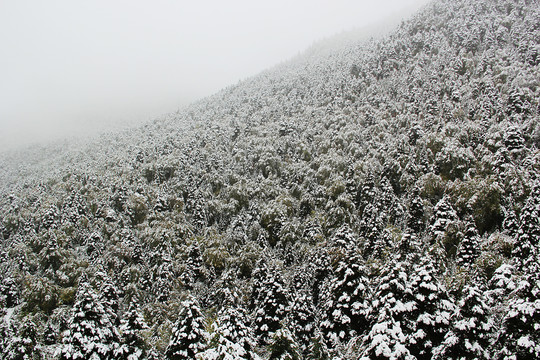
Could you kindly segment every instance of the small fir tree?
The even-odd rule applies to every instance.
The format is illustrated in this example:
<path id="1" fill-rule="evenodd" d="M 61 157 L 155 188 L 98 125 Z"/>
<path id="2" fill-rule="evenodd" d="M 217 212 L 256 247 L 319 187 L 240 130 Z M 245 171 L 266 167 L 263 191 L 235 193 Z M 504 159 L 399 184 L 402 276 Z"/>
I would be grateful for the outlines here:
<path id="1" fill-rule="evenodd" d="M 119 341 L 119 335 L 113 322 L 110 316 L 110 310 L 105 308 L 102 300 L 94 290 L 84 275 L 79 282 L 75 303 L 72 309 L 72 316 L 69 322 L 68 329 L 64 335 L 60 358 L 63 360 L 71 360 L 84 358 L 115 359 L 120 346 Z"/>
<path id="2" fill-rule="evenodd" d="M 488 283 L 488 289 L 486 293 L 489 305 L 493 305 L 498 304 L 512 292 L 516 289 L 516 284 L 514 278 L 515 269 L 512 265 L 508 264 L 503 264 L 497 268 Z"/>
<path id="3" fill-rule="evenodd" d="M 514 248 L 513 253 L 517 260 L 517 264 L 520 269 L 535 264 L 536 257 L 538 256 L 538 245 L 540 241 L 540 181 L 536 181 L 524 207 L 523 208 L 520 215 L 519 227 L 517 235 L 516 244 Z"/>
<path id="4" fill-rule="evenodd" d="M 508 360 L 513 359 L 517 360 L 534 359 L 540 359 L 540 270 L 537 266 L 534 272 L 526 274 L 518 286 L 515 296 L 511 299 L 496 343 L 501 345 L 501 349 L 499 355 L 500 359 Z"/>
<path id="5" fill-rule="evenodd" d="M 255 345 L 251 329 L 247 326 L 248 320 L 245 312 L 240 308 L 228 307 L 220 310 L 217 320 L 213 325 L 213 334 L 209 343 L 209 348 L 198 356 L 200 359 L 209 360 L 225 360 L 229 359 L 246 360 L 256 360 L 260 358 L 254 352 Z"/>
<path id="6" fill-rule="evenodd" d="M 429 257 L 424 259 L 420 266 L 416 266 L 408 285 L 408 297 L 413 305 L 412 310 L 406 314 L 406 320 L 403 325 L 408 335 L 407 347 L 412 355 L 419 359 L 431 359 L 433 349 L 440 345 L 449 328 L 451 314 L 455 311 L 455 305 L 451 300 L 445 288 L 436 278 L 436 272 L 432 261 Z"/>
<path id="7" fill-rule="evenodd" d="M 451 224 L 455 223 L 458 219 L 457 214 L 451 205 L 450 200 L 448 195 L 446 195 L 435 205 L 434 209 L 434 213 L 431 220 L 430 232 L 434 238 L 443 237 Z"/>
<path id="8" fill-rule="evenodd" d="M 409 300 L 408 278 L 407 274 L 408 270 L 408 264 L 404 262 L 391 262 L 387 266 L 376 282 L 378 284 L 372 298 L 372 308 L 369 312 L 369 319 L 370 327 L 368 332 L 362 339 L 362 350 L 361 359 L 373 359 L 377 360 L 388 359 L 413 359 L 407 347 L 407 334 L 402 325 L 408 314 L 412 312 L 414 308 L 414 302 Z"/>
<path id="9" fill-rule="evenodd" d="M 410 229 L 417 234 L 423 231 L 425 227 L 424 219 L 425 213 L 423 201 L 420 195 L 420 191 L 418 187 L 415 187 L 412 192 L 411 199 L 409 207 L 407 224 Z"/>
<path id="10" fill-rule="evenodd" d="M 254 287 L 252 297 L 252 301 L 255 308 L 254 321 L 254 326 L 255 334 L 261 344 L 267 344 L 271 334 L 279 329 L 281 321 L 285 319 L 290 305 L 290 295 L 276 263 L 269 266 L 263 263 L 255 270 L 254 279 Z"/>
<path id="11" fill-rule="evenodd" d="M 268 347 L 270 354 L 268 360 L 300 360 L 301 356 L 299 348 L 291 332 L 286 328 L 282 328 L 275 332 L 271 339 L 270 343 Z"/>
<path id="12" fill-rule="evenodd" d="M 139 311 L 135 302 L 132 302 L 127 312 L 125 313 L 120 325 L 120 330 L 123 342 L 121 354 L 121 357 L 128 360 L 133 360 L 144 359 L 146 356 L 148 348 L 142 332 L 149 328 L 140 312 Z"/>
<path id="13" fill-rule="evenodd" d="M 25 319 L 17 326 L 16 335 L 8 338 L 8 344 L 6 349 L 2 352 L 4 354 L 6 360 L 33 360 L 42 358 L 41 346 L 38 342 L 38 333 L 36 323 L 31 320 Z"/>
<path id="14" fill-rule="evenodd" d="M 363 332 L 367 326 L 367 318 L 369 314 L 369 307 L 368 303 L 369 297 L 369 283 L 367 275 L 367 271 L 359 255 L 349 253 L 345 253 L 345 255 L 338 264 L 333 276 L 328 285 L 328 294 L 326 302 L 323 307 L 324 315 L 324 320 L 321 325 L 322 330 L 332 344 L 344 343 L 348 341 L 353 337 Z"/>
<path id="15" fill-rule="evenodd" d="M 170 360 L 182 360 L 195 359 L 196 355 L 205 350 L 207 339 L 207 333 L 205 329 L 205 319 L 195 298 L 189 296 L 186 300 L 182 302 L 182 308 L 179 313 L 177 322 L 173 325 L 172 336 L 166 350 L 166 358 Z"/>
<path id="16" fill-rule="evenodd" d="M 314 332 L 315 336 L 311 339 L 310 344 L 307 351 L 306 359 L 311 360 L 328 360 L 330 357 L 330 353 L 325 340 L 324 336 L 319 328 Z"/>
<path id="17" fill-rule="evenodd" d="M 478 231 L 477 233 L 476 227 L 473 221 L 469 221 L 463 238 L 458 248 L 456 258 L 457 256 L 457 263 L 459 266 L 468 268 L 473 264 L 478 257 L 480 253 Z"/>
<path id="18" fill-rule="evenodd" d="M 463 297 L 459 302 L 456 311 L 453 315 L 451 329 L 445 336 L 443 343 L 434 351 L 434 359 L 447 359 L 451 360 L 470 359 L 488 359 L 492 358 L 490 352 L 491 339 L 490 337 L 493 330 L 493 322 L 491 316 L 491 310 L 487 303 L 482 291 L 477 287 L 467 285 L 463 291 Z"/>
<path id="19" fill-rule="evenodd" d="M 290 309 L 288 319 L 289 326 L 300 347 L 301 353 L 306 353 L 310 343 L 314 335 L 316 319 L 315 318 L 315 308 L 312 297 L 307 291 L 301 290 L 297 290 L 293 296 L 293 300 Z"/>

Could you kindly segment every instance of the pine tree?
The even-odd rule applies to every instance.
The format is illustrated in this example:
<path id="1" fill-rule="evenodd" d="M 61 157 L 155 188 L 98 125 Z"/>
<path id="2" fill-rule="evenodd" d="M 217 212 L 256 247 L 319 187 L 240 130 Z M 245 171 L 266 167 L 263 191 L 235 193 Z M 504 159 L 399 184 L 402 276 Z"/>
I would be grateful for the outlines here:
<path id="1" fill-rule="evenodd" d="M 373 175 L 369 174 L 360 186 L 357 192 L 355 200 L 355 205 L 361 215 L 368 204 L 372 203 L 376 196 L 377 192 L 375 185 L 375 180 Z"/>
<path id="2" fill-rule="evenodd" d="M 1 317 L 0 326 L 0 354 L 3 354 L 7 353 L 9 344 L 9 340 L 13 337 L 13 332 L 10 326 L 10 324 L 5 321 L 3 316 Z"/>
<path id="3" fill-rule="evenodd" d="M 521 130 L 517 127 L 511 127 L 505 132 L 504 143 L 505 147 L 511 152 L 517 152 L 521 150 L 524 146 L 525 141 L 521 133 Z"/>
<path id="4" fill-rule="evenodd" d="M 515 247 L 513 253 L 517 260 L 517 264 L 520 269 L 534 264 L 537 256 L 539 256 L 538 251 L 538 245 L 540 241 L 540 181 L 536 181 L 524 207 L 520 215 L 519 228 Z"/>
<path id="5" fill-rule="evenodd" d="M 359 255 L 347 251 L 344 256 L 338 263 L 333 275 L 328 285 L 328 295 L 326 298 L 326 302 L 323 307 L 324 315 L 324 320 L 321 325 L 322 331 L 330 341 L 333 344 L 343 343 L 348 341 L 353 337 L 363 332 L 367 326 L 369 291 L 369 283 L 367 275 L 367 271 Z"/>
<path id="6" fill-rule="evenodd" d="M 516 289 L 516 284 L 514 280 L 514 274 L 515 270 L 513 266 L 509 264 L 503 264 L 497 268 L 488 283 L 488 289 L 486 293 L 488 300 L 488 304 L 493 305 L 498 304 L 512 292 Z"/>
<path id="7" fill-rule="evenodd" d="M 329 349 L 327 348 L 326 343 L 324 336 L 319 328 L 314 331 L 314 336 L 311 340 L 307 351 L 306 360 L 328 360 L 330 357 Z"/>
<path id="8" fill-rule="evenodd" d="M 504 230 L 506 234 L 513 238 L 517 235 L 519 228 L 519 221 L 516 215 L 515 206 L 512 198 L 509 202 L 508 206 L 503 208 L 504 219 L 502 225 Z"/>
<path id="9" fill-rule="evenodd" d="M 214 331 L 209 344 L 209 348 L 198 356 L 205 360 L 225 360 L 229 359 L 246 360 L 255 360 L 260 358 L 253 351 L 255 346 L 251 331 L 248 325 L 248 319 L 242 308 L 228 307 L 220 310 L 216 321 L 213 325 Z"/>
<path id="10" fill-rule="evenodd" d="M 411 197 L 408 214 L 409 216 L 407 223 L 408 227 L 414 232 L 418 234 L 423 231 L 425 226 L 424 221 L 425 212 L 422 198 L 420 196 L 420 191 L 418 187 L 415 187 L 412 192 Z"/>
<path id="11" fill-rule="evenodd" d="M 98 295 L 91 286 L 86 277 L 85 275 L 80 279 L 75 302 L 72 309 L 72 316 L 69 322 L 69 328 L 64 335 L 61 351 L 61 360 L 67 360 L 84 358 L 115 359 L 119 348 L 119 335 L 113 322 L 110 316 L 110 312 L 106 309 Z"/>
<path id="12" fill-rule="evenodd" d="M 456 311 L 453 315 L 451 329 L 445 336 L 443 343 L 434 352 L 434 359 L 448 359 L 452 360 L 467 359 L 490 359 L 490 343 L 491 341 L 490 336 L 493 330 L 493 323 L 491 317 L 491 308 L 487 305 L 485 297 L 478 287 L 468 285 L 464 288 L 462 298 L 459 302 Z"/>
<path id="13" fill-rule="evenodd" d="M 359 360 L 412 360 L 416 358 L 410 354 L 406 346 L 406 336 L 401 327 L 401 323 L 393 318 L 391 308 L 384 307 L 378 315 L 373 326 L 369 332 L 364 338 L 364 349 Z"/>
<path id="14" fill-rule="evenodd" d="M 450 317 L 455 308 L 454 304 L 451 300 L 443 285 L 438 282 L 433 262 L 430 258 L 425 258 L 422 264 L 415 267 L 415 271 L 411 276 L 408 288 L 409 298 L 413 305 L 412 311 L 406 314 L 406 320 L 403 325 L 408 335 L 408 343 L 407 347 L 412 355 L 419 359 L 431 359 L 433 348 L 439 346 L 449 328 Z"/>
<path id="15" fill-rule="evenodd" d="M 478 231 L 477 233 L 476 227 L 473 221 L 469 221 L 463 238 L 460 243 L 457 252 L 457 264 L 462 267 L 469 267 L 474 264 L 480 253 Z"/>
<path id="16" fill-rule="evenodd" d="M 297 360 L 301 359 L 301 356 L 299 348 L 293 336 L 290 331 L 286 328 L 282 328 L 275 332 L 271 339 L 269 346 L 268 346 L 270 354 L 268 360 Z"/>
<path id="17" fill-rule="evenodd" d="M 205 329 L 205 319 L 197 302 L 191 295 L 186 300 L 182 302 L 182 308 L 179 313 L 177 322 L 173 325 L 172 336 L 166 350 L 166 358 L 170 360 L 182 360 L 195 359 L 196 355 L 205 350 L 207 339 L 207 333 Z"/>
<path id="18" fill-rule="evenodd" d="M 380 182 L 380 190 L 374 202 L 379 206 L 377 207 L 386 214 L 382 219 L 384 223 L 397 224 L 404 216 L 405 211 L 400 201 L 396 195 L 394 188 L 392 184 L 388 178 L 385 175 Z"/>
<path id="19" fill-rule="evenodd" d="M 204 278 L 202 269 L 203 265 L 203 261 L 201 252 L 198 242 L 190 245 L 186 251 L 187 259 L 186 258 L 185 270 L 182 274 L 180 278 L 184 286 L 188 289 L 192 289 L 196 282 L 202 281 Z"/>
<path id="20" fill-rule="evenodd" d="M 300 347 L 301 353 L 306 353 L 309 345 L 314 335 L 316 319 L 315 318 L 315 308 L 312 297 L 309 293 L 310 292 L 300 289 L 293 294 L 293 300 L 290 307 L 288 319 L 289 326 Z"/>
<path id="21" fill-rule="evenodd" d="M 251 301 L 255 310 L 254 323 L 255 334 L 261 344 L 267 344 L 270 335 L 281 327 L 281 321 L 285 319 L 290 305 L 290 295 L 286 287 L 277 264 L 266 265 L 263 261 L 254 272 L 253 278 L 254 284 L 253 292 Z"/>
<path id="22" fill-rule="evenodd" d="M 515 296 L 511 299 L 506 315 L 503 320 L 503 325 L 496 342 L 502 346 L 499 357 L 505 360 L 516 359 L 514 360 L 536 359 L 540 358 L 540 279 L 539 268 L 537 267 L 534 272 L 526 274 L 523 279 L 519 284 Z"/>
<path id="23" fill-rule="evenodd" d="M 377 242 L 380 240 L 384 226 L 384 222 L 386 215 L 382 209 L 377 206 L 377 204 L 368 204 L 365 208 L 360 221 L 359 228 L 359 235 L 366 239 L 366 244 L 363 250 L 364 254 L 368 256 L 374 253 Z"/>
<path id="24" fill-rule="evenodd" d="M 38 343 L 38 333 L 36 324 L 31 320 L 25 319 L 17 326 L 16 335 L 6 339 L 9 339 L 7 347 L 2 353 L 5 354 L 4 360 L 28 360 L 41 359 L 42 355 L 40 347 Z"/>
<path id="25" fill-rule="evenodd" d="M 450 203 L 448 195 L 446 195 L 436 204 L 434 208 L 434 213 L 431 222 L 430 231 L 432 235 L 436 238 L 444 236 L 450 225 L 456 222 L 458 218 L 456 213 Z"/>
<path id="26" fill-rule="evenodd" d="M 416 236 L 408 233 L 403 233 L 401 239 L 397 243 L 397 247 L 395 251 L 397 255 L 396 258 L 398 260 L 409 264 L 413 264 L 418 262 L 420 258 L 421 254 L 421 246 Z"/>
<path id="27" fill-rule="evenodd" d="M 102 283 L 100 287 L 100 298 L 102 299 L 102 303 L 105 309 L 108 313 L 108 316 L 111 320 L 114 325 L 118 327 L 120 320 L 118 316 L 119 302 L 119 292 L 116 287 L 113 283 L 109 276 L 100 272 L 96 274 L 96 277 L 102 277 Z"/>
<path id="28" fill-rule="evenodd" d="M 378 360 L 387 359 L 406 360 L 413 359 L 407 347 L 407 334 L 402 326 L 405 319 L 413 310 L 415 305 L 413 301 L 409 300 L 408 278 L 407 274 L 408 270 L 408 264 L 403 262 L 392 262 L 385 266 L 385 270 L 377 280 L 377 286 L 372 299 L 372 308 L 369 312 L 369 322 L 371 326 L 367 334 L 362 339 L 362 350 L 361 359 L 365 360 L 370 359 Z"/>
<path id="29" fill-rule="evenodd" d="M 6 307 L 10 308 L 16 306 L 19 302 L 19 291 L 18 287 L 17 282 L 14 277 L 8 275 L 4 278 L 0 284 L 0 294 L 4 299 Z"/>
<path id="30" fill-rule="evenodd" d="M 148 348 L 148 346 L 141 332 L 149 328 L 139 311 L 135 302 L 132 302 L 128 310 L 124 315 L 120 325 L 120 330 L 123 342 L 120 358 L 131 360 L 145 359 Z"/>

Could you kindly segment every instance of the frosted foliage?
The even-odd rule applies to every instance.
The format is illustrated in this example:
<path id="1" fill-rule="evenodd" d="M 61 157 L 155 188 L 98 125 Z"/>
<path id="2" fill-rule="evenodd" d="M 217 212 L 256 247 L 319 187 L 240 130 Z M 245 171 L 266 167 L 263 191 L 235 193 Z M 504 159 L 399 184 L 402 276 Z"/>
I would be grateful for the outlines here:
<path id="1" fill-rule="evenodd" d="M 503 320 L 503 325 L 499 333 L 498 342 L 502 345 L 501 354 L 501 358 L 505 359 L 509 359 L 514 356 L 518 359 L 540 358 L 540 278 L 538 272 L 527 274 L 518 285 L 516 292 L 516 296 L 511 299 L 508 310 Z"/>
<path id="2" fill-rule="evenodd" d="M 311 295 L 306 291 L 299 290 L 295 296 L 288 315 L 289 328 L 297 340 L 301 350 L 305 353 L 312 342 L 315 335 L 316 311 Z"/>
<path id="3" fill-rule="evenodd" d="M 509 264 L 503 264 L 496 269 L 494 274 L 490 280 L 488 284 L 488 290 L 487 292 L 488 300 L 491 304 L 499 302 L 501 298 L 506 296 L 516 289 L 516 284 L 514 278 L 514 274 L 515 270 L 513 266 Z"/>
<path id="4" fill-rule="evenodd" d="M 172 336 L 167 347 L 166 352 L 167 359 L 175 360 L 194 359 L 196 355 L 205 350 L 208 335 L 205 329 L 205 320 L 195 298 L 190 297 L 182 303 L 182 308 L 178 315 L 178 320 L 174 325 L 172 331 Z"/>
<path id="5" fill-rule="evenodd" d="M 460 243 L 456 255 L 458 264 L 463 267 L 469 267 L 473 265 L 475 261 L 478 257 L 480 253 L 479 244 L 479 237 L 475 226 L 473 222 L 469 222 L 463 238 Z"/>
<path id="6" fill-rule="evenodd" d="M 406 346 L 406 341 L 407 337 L 402 327 L 402 322 L 407 314 L 412 310 L 413 303 L 407 300 L 407 286 L 408 280 L 405 263 L 394 263 L 388 265 L 388 271 L 382 275 L 378 282 L 378 286 L 373 297 L 372 306 L 369 317 L 371 328 L 362 340 L 364 350 L 362 353 L 363 358 L 378 359 L 407 359 L 412 358 L 410 353 Z"/>
<path id="7" fill-rule="evenodd" d="M 111 317 L 112 310 L 104 306 L 105 302 L 104 303 L 84 277 L 83 277 L 80 282 L 68 329 L 63 335 L 63 344 L 60 355 L 62 360 L 75 359 L 93 358 L 114 359 L 120 349 L 119 335 Z"/>
<path id="8" fill-rule="evenodd" d="M 434 214 L 431 220 L 431 225 L 430 230 L 435 237 L 442 236 L 444 235 L 450 225 L 457 221 L 458 217 L 455 211 L 449 202 L 449 197 L 445 196 L 436 204 L 434 210 Z"/>
<path id="9" fill-rule="evenodd" d="M 236 359 L 239 360 L 243 359 L 250 360 L 259 358 L 254 352 L 254 342 L 251 329 L 247 325 L 248 318 L 242 309 L 230 308 L 224 308 L 218 313 L 218 317 L 216 321 L 213 325 L 213 332 L 211 336 L 208 349 L 197 356 L 201 359 L 216 360 Z"/>
<path id="10" fill-rule="evenodd" d="M 411 334 L 408 340 L 408 348 L 413 355 L 420 359 L 430 359 L 433 353 L 433 349 L 439 345 L 442 341 L 449 328 L 451 315 L 455 307 L 444 287 L 436 277 L 435 269 L 432 262 L 429 258 L 424 260 L 424 263 L 416 268 L 410 279 L 408 286 L 414 304 L 412 310 L 407 316 L 404 326 L 409 334 Z"/>
<path id="11" fill-rule="evenodd" d="M 280 269 L 276 263 L 269 266 L 265 264 L 261 264 L 255 276 L 253 302 L 254 300 L 255 314 L 254 325 L 255 333 L 260 343 L 267 343 L 270 334 L 278 330 L 280 326 L 280 322 L 285 319 L 290 305 L 290 295 L 282 277 Z"/>
<path id="12" fill-rule="evenodd" d="M 538 247 L 540 240 L 540 181 L 536 181 L 524 207 L 520 215 L 519 226 L 516 238 L 516 244 L 513 251 L 514 256 L 516 256 L 518 265 L 520 267 L 536 266 L 539 254 Z"/>
<path id="13" fill-rule="evenodd" d="M 269 360 L 300 360 L 301 356 L 298 345 L 291 332 L 287 328 L 282 328 L 277 331 L 272 337 L 271 341 L 268 347 L 270 351 Z"/>
<path id="14" fill-rule="evenodd" d="M 433 351 L 436 359 L 460 359 L 465 358 L 490 359 L 490 352 L 491 338 L 489 335 L 493 330 L 493 324 L 491 314 L 491 308 L 487 305 L 485 296 L 477 287 L 471 286 L 466 286 L 463 292 L 462 298 L 457 305 L 456 310 L 452 317 L 451 330 L 446 334 L 443 343 Z"/>
<path id="15" fill-rule="evenodd" d="M 405 345 L 406 338 L 400 326 L 399 322 L 394 322 L 388 318 L 388 313 L 383 313 L 379 316 L 378 323 L 374 325 L 364 341 L 366 342 L 366 348 L 363 353 L 361 359 L 367 360 L 368 359 L 391 359 L 395 360 L 408 359 L 414 359 Z"/>
<path id="16" fill-rule="evenodd" d="M 325 289 L 328 293 L 324 307 L 323 321 L 320 327 L 330 341 L 335 344 L 348 341 L 353 337 L 365 330 L 367 325 L 367 318 L 369 311 L 368 299 L 369 293 L 368 294 L 369 285 L 366 270 L 359 256 L 352 254 L 346 253 L 345 257 L 339 262 L 333 276 L 327 285 L 327 289 Z"/>
<path id="17" fill-rule="evenodd" d="M 83 142 L 70 141 L 0 153 L 0 358 L 9 348 L 41 350 L 45 359 L 183 359 L 208 358 L 279 357 L 288 352 L 270 351 L 270 343 L 297 344 L 302 359 L 415 359 L 449 358 L 538 359 L 538 311 L 540 160 L 540 8 L 538 0 L 433 0 L 416 15 L 396 25 L 390 33 L 367 39 L 356 31 L 325 42 L 292 59 L 146 124 Z M 27 321 L 35 324 L 36 336 L 25 336 L 23 329 Z M 187 291 L 195 298 L 181 305 Z M 273 337 L 281 330 L 290 332 L 290 336 Z M 133 310 L 128 307 L 135 297 L 140 300 Z M 141 315 L 150 327 L 144 330 Z"/>

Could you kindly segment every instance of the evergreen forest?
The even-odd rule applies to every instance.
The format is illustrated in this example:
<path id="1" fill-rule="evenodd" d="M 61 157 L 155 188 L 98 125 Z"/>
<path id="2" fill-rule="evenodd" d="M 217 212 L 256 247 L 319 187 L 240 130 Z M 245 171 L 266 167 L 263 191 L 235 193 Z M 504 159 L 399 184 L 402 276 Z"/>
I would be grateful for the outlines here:
<path id="1" fill-rule="evenodd" d="M 327 51 L 312 51 L 137 128 L 107 134 L 94 141 L 58 143 L 0 155 L 0 354 L 2 359 L 206 359 L 210 360 L 385 359 L 539 359 L 540 351 L 540 2 L 536 0 L 435 0 L 384 36 L 337 45 Z"/>

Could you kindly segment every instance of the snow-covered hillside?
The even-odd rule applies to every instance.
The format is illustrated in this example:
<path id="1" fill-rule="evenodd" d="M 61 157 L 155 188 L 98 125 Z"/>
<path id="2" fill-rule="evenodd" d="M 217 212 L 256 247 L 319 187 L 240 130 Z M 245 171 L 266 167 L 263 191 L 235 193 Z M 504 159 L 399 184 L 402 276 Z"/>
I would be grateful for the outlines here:
<path id="1" fill-rule="evenodd" d="M 29 354 L 56 359 L 96 358 L 105 359 L 458 359 L 530 359 L 540 357 L 540 280 L 539 276 L 540 204 L 540 5 L 536 0 L 436 0 L 385 38 L 347 44 L 330 53 L 302 57 L 269 70 L 142 127 L 111 135 L 92 143 L 29 150 L 28 154 L 4 156 L 0 177 L 0 302 L 1 306 L 0 349 L 7 359 L 17 359 Z"/>

